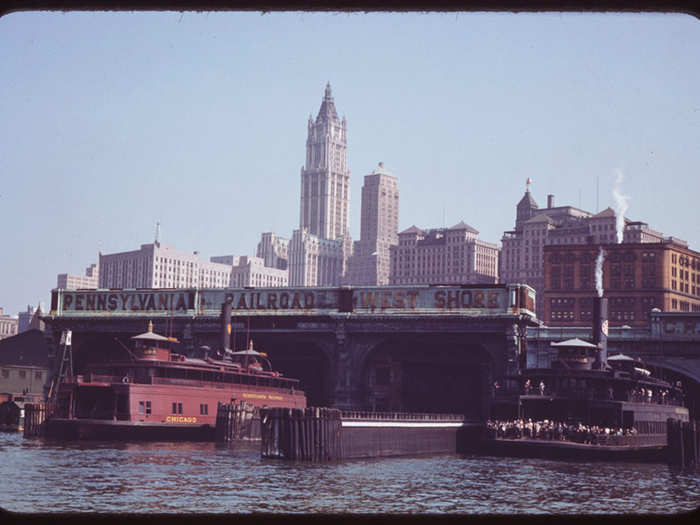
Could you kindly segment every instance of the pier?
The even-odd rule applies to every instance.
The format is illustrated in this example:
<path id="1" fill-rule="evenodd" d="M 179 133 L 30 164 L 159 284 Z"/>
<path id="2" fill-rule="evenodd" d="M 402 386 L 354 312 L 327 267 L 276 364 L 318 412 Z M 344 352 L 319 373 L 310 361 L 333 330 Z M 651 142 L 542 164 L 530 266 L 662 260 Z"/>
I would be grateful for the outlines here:
<path id="1" fill-rule="evenodd" d="M 312 407 L 304 409 L 271 408 L 261 409 L 261 456 L 265 458 L 306 461 L 329 461 L 364 458 L 449 453 L 456 453 L 469 445 L 470 441 L 476 443 L 483 430 L 482 423 L 465 421 L 464 415 L 447 414 L 344 411 L 337 409 Z"/>

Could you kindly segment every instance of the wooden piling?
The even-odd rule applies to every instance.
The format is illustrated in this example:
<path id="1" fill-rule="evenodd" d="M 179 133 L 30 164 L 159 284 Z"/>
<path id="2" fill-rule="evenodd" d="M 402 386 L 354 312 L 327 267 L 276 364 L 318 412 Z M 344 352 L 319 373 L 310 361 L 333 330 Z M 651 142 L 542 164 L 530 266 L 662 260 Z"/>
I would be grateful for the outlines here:
<path id="1" fill-rule="evenodd" d="M 45 403 L 28 403 L 24 405 L 25 416 L 24 417 L 24 428 L 23 433 L 24 437 L 39 437 L 44 435 L 47 420 L 51 418 L 55 414 L 56 408 L 55 404 L 50 401 Z"/>
<path id="2" fill-rule="evenodd" d="M 311 407 L 304 409 L 283 409 L 275 408 L 261 409 L 261 433 L 263 437 L 261 448 L 262 457 L 307 461 L 329 461 L 341 459 L 339 443 L 340 428 L 341 424 L 340 411 L 335 409 L 315 408 Z"/>
<path id="3" fill-rule="evenodd" d="M 244 401 L 238 403 L 219 403 L 217 410 L 215 437 L 217 442 L 229 442 L 256 437 L 253 433 L 253 422 L 258 416 L 258 412 L 256 408 Z"/>

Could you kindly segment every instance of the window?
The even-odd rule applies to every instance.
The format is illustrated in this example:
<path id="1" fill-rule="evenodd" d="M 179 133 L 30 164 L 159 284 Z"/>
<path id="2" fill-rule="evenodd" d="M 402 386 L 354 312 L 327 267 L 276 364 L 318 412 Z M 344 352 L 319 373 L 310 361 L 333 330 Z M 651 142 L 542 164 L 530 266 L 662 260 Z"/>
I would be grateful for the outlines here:
<path id="1" fill-rule="evenodd" d="M 206 404 L 200 404 L 200 415 L 208 415 L 208 405 Z"/>
<path id="2" fill-rule="evenodd" d="M 145 402 L 143 401 L 139 401 L 138 412 L 140 414 L 144 414 L 145 412 Z"/>
<path id="3" fill-rule="evenodd" d="M 26 370 L 20 370 L 19 373 L 19 377 L 22 379 L 26 378 Z"/>
<path id="4" fill-rule="evenodd" d="M 10 371 L 7 369 L 3 369 L 2 372 L 2 377 L 4 378 L 8 378 L 10 374 Z"/>
<path id="5" fill-rule="evenodd" d="M 173 402 L 172 405 L 172 413 L 175 414 L 182 414 L 182 403 L 180 402 Z"/>
<path id="6" fill-rule="evenodd" d="M 41 380 L 42 378 L 42 372 L 38 371 L 36 372 L 35 373 L 35 379 L 37 380 Z"/>

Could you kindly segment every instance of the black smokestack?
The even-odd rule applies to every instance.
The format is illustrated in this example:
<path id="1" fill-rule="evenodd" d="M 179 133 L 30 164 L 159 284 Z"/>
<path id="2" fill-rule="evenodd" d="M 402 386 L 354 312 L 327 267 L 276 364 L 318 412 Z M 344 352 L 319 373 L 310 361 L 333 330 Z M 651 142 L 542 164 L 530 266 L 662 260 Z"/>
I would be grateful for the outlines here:
<path id="1" fill-rule="evenodd" d="M 547 208 L 553 208 L 554 206 L 554 196 L 553 194 L 549 194 L 547 197 Z"/>
<path id="2" fill-rule="evenodd" d="M 598 348 L 596 357 L 595 368 L 603 371 L 607 358 L 607 346 L 608 324 L 607 313 L 608 315 L 608 299 L 601 297 L 594 297 L 593 304 L 593 342 Z"/>
<path id="3" fill-rule="evenodd" d="M 231 329 L 232 300 L 233 299 L 228 298 L 222 305 L 221 324 L 221 343 L 222 353 L 226 349 L 230 347 Z"/>

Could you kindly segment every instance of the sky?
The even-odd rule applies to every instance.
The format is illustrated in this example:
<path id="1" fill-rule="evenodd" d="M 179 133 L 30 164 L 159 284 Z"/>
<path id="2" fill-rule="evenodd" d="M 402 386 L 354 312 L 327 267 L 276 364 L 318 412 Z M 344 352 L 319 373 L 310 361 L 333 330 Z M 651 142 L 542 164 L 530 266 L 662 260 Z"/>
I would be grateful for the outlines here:
<path id="1" fill-rule="evenodd" d="M 595 212 L 614 205 L 612 193 L 618 171 L 624 174 L 619 190 L 629 198 L 628 218 L 647 222 L 652 229 L 689 241 L 691 249 L 700 250 L 700 67 L 700 21 L 684 14 L 438 13 L 82 13 L 20 12 L 0 17 L 0 287 L 0 307 L 11 316 L 41 301 L 46 312 L 58 273 L 80 274 L 102 254 L 133 250 L 154 240 L 156 222 L 160 222 L 160 240 L 184 252 L 199 251 L 204 260 L 216 255 L 254 255 L 261 232 L 272 231 L 288 238 L 299 225 L 300 173 L 304 160 L 308 116 L 317 114 L 328 81 L 340 116 L 347 117 L 348 163 L 351 173 L 350 231 L 354 241 L 359 239 L 362 182 L 380 161 L 400 182 L 400 229 L 449 227 L 462 220 L 477 229 L 481 240 L 496 243 L 515 225 L 515 207 L 531 177 L 533 196 L 541 208 L 553 193 L 556 205 L 571 205 Z"/>

